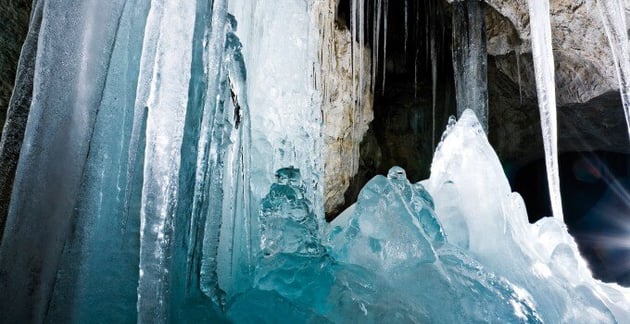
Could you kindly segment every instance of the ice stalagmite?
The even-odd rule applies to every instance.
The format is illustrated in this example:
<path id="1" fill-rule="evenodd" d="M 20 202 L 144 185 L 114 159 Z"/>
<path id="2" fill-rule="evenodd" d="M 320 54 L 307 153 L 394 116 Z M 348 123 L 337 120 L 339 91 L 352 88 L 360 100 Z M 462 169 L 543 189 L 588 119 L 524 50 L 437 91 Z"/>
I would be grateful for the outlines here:
<path id="1" fill-rule="evenodd" d="M 610 44 L 612 56 L 615 64 L 624 112 L 629 133 L 630 135 L 630 55 L 628 43 L 628 38 L 624 4 L 622 0 L 598 0 L 597 3 L 603 22 L 604 28 Z"/>
<path id="2" fill-rule="evenodd" d="M 532 43 L 532 51 L 536 81 L 537 97 L 539 104 L 544 147 L 547 176 L 553 216 L 563 220 L 563 214 L 560 189 L 557 143 L 557 119 L 554 74 L 554 63 L 551 39 L 551 30 L 549 6 L 549 0 L 528 0 Z"/>
<path id="3" fill-rule="evenodd" d="M 455 79 L 457 111 L 460 116 L 466 108 L 474 110 L 483 126 L 484 131 L 488 132 L 488 104 L 486 31 L 482 1 L 476 0 L 453 1 L 453 65 L 455 73 Z"/>
<path id="4" fill-rule="evenodd" d="M 574 240 L 561 220 L 554 217 L 546 217 L 533 224 L 529 223 L 524 203 L 519 194 L 512 192 L 500 162 L 488 141 L 472 111 L 467 110 L 457 122 L 452 119 L 436 151 L 431 168 L 431 178 L 425 184 L 435 201 L 435 212 L 443 227 L 447 239 L 468 252 L 485 267 L 519 287 L 517 294 L 535 302 L 537 312 L 545 323 L 572 322 L 591 322 L 606 323 L 623 322 L 630 313 L 630 289 L 613 284 L 603 283 L 594 279 Z"/>

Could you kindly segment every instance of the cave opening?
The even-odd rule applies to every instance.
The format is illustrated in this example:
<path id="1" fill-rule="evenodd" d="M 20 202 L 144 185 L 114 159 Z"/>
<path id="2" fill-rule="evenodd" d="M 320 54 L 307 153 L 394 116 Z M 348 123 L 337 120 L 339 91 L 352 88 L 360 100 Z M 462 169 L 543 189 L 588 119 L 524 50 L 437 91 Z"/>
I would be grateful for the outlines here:
<path id="1" fill-rule="evenodd" d="M 369 1 L 366 7 L 365 39 L 373 54 L 377 50 L 376 61 L 371 64 L 376 69 L 373 104 L 374 118 L 360 146 L 360 156 L 358 172 L 352 179 L 345 195 L 345 204 L 326 214 L 327 220 L 331 220 L 356 201 L 359 191 L 374 175 L 385 174 L 393 166 L 397 165 L 405 169 L 410 180 L 415 182 L 427 178 L 433 153 L 450 115 L 456 113 L 454 90 L 453 67 L 451 49 L 452 30 L 449 5 L 443 0 L 407 0 L 385 2 L 386 9 L 381 11 L 381 27 L 375 26 L 377 1 Z M 352 0 L 339 0 L 336 21 L 351 29 Z M 374 36 L 379 31 L 378 43 Z"/>

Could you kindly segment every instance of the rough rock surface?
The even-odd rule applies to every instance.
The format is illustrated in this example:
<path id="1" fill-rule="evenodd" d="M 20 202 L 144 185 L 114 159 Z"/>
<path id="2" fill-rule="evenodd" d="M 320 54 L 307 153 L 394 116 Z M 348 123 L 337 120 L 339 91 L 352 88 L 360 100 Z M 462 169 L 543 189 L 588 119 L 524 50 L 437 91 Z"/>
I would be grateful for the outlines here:
<path id="1" fill-rule="evenodd" d="M 557 104 L 562 105 L 585 102 L 618 88 L 617 79 L 607 38 L 604 31 L 601 15 L 595 1 L 579 0 L 551 0 L 550 5 L 552 40 L 556 70 Z M 497 57 L 496 63 L 499 70 L 507 75 L 514 82 L 518 82 L 519 77 L 514 61 L 510 56 L 521 55 L 521 84 L 526 95 L 531 96 L 535 93 L 535 83 L 531 61 L 526 54 L 531 53 L 530 24 L 526 0 L 486 0 L 489 6 L 486 15 L 489 41 L 488 54 Z M 626 11 L 630 10 L 630 1 L 625 1 Z"/>
<path id="2" fill-rule="evenodd" d="M 322 42 L 320 58 L 321 68 L 321 76 L 318 80 L 319 88 L 323 95 L 323 102 L 322 111 L 324 123 L 323 137 L 325 145 L 324 186 L 324 206 L 327 214 L 337 214 L 340 207 L 344 205 L 344 195 L 352 178 L 359 170 L 360 144 L 373 118 L 373 100 L 370 73 L 370 51 L 355 41 L 353 46 L 350 31 L 341 23 L 335 20 L 336 16 L 336 3 L 328 0 L 328 4 L 318 8 L 321 30 L 320 29 Z M 363 73 L 359 72 L 360 51 L 363 51 Z M 360 99 L 355 103 L 353 96 L 355 92 Z"/>
<path id="3" fill-rule="evenodd" d="M 558 107 L 558 143 L 560 151 L 587 151 L 600 150 L 626 153 L 630 152 L 618 88 L 618 83 L 608 40 L 605 34 L 600 11 L 595 1 L 577 0 L 550 0 L 550 8 L 556 84 L 556 96 Z M 490 140 L 502 159 L 523 163 L 543 156 L 539 117 L 536 97 L 535 78 L 531 54 L 530 27 L 527 0 L 484 0 L 488 5 L 486 9 L 486 20 L 488 31 L 490 114 Z M 626 16 L 630 14 L 630 1 L 625 0 Z"/>
<path id="4" fill-rule="evenodd" d="M 28 22 L 31 5 L 31 1 L 25 0 L 0 0 L 0 100 L 0 129 L 4 122 L 7 108 L 12 91 L 16 73 L 16 69 L 22 45 L 28 29 Z"/>

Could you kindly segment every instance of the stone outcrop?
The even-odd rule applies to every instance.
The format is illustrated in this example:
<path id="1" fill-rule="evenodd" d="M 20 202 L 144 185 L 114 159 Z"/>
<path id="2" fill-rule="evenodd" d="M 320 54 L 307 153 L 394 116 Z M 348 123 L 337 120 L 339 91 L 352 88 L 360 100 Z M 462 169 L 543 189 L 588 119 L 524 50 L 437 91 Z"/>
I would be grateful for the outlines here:
<path id="1" fill-rule="evenodd" d="M 344 195 L 350 184 L 351 179 L 359 170 L 360 144 L 373 118 L 373 111 L 372 106 L 373 100 L 370 73 L 370 50 L 364 46 L 359 45 L 355 40 L 353 45 L 350 31 L 342 24 L 335 20 L 336 14 L 335 6 L 322 9 L 320 17 L 323 22 L 321 26 L 322 44 L 320 57 L 321 71 L 319 82 L 319 87 L 323 95 L 323 102 L 322 111 L 324 124 L 323 137 L 325 145 L 324 185 L 324 206 L 327 214 L 335 214 L 340 212 L 339 208 L 344 205 Z M 352 96 L 356 94 L 358 101 Z M 359 63 L 363 57 L 363 64 Z"/>

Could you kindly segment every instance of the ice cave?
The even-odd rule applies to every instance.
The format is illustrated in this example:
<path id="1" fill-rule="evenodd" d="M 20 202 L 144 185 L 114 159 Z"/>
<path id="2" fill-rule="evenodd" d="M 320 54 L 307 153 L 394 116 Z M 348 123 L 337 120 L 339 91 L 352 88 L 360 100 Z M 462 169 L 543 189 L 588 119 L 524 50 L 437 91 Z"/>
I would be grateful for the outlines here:
<path id="1" fill-rule="evenodd" d="M 0 323 L 630 323 L 630 93 L 629 0 L 1 0 L 0 17 L 0 221 Z"/>

